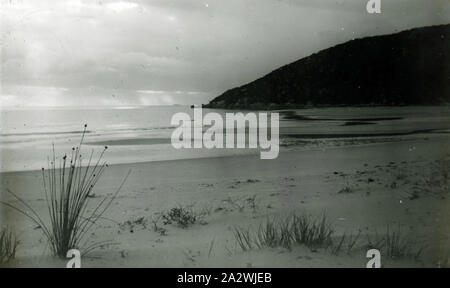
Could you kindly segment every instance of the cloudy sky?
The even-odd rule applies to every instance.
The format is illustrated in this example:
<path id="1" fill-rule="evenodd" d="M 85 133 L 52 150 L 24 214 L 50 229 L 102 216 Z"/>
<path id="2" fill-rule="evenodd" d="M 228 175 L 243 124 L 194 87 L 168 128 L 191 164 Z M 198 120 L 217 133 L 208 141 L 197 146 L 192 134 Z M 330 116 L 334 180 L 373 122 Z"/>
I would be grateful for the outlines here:
<path id="1" fill-rule="evenodd" d="M 281 66 L 320 50 L 354 38 L 394 32 L 414 27 L 450 23 L 450 0 L 382 0 L 382 14 L 370 16 L 366 11 L 366 0 L 136 0 L 29 0 L 1 0 L 1 81 L 0 106 L 45 106 L 152 105 L 204 103 L 228 89 L 251 81 Z"/>

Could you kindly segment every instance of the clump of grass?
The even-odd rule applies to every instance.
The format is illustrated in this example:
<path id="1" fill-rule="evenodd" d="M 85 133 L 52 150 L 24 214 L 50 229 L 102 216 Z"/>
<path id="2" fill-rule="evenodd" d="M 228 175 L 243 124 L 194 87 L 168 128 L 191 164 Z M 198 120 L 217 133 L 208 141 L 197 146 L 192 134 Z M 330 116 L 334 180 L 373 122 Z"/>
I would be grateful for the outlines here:
<path id="1" fill-rule="evenodd" d="M 377 249 L 386 257 L 393 259 L 408 258 L 419 259 L 425 247 L 416 250 L 416 244 L 400 231 L 391 231 L 388 226 L 386 233 L 380 236 L 377 233 L 374 238 L 367 235 L 367 243 L 365 246 L 360 240 L 362 233 L 360 229 L 356 234 L 344 234 L 338 238 L 333 237 L 334 231 L 324 214 L 321 218 L 313 218 L 307 215 L 300 215 L 293 214 L 289 216 L 281 219 L 268 219 L 261 223 L 255 232 L 251 227 L 246 228 L 234 227 L 233 233 L 236 242 L 243 252 L 256 249 L 282 247 L 290 250 L 295 245 L 303 245 L 309 248 L 322 248 L 327 250 L 336 255 L 342 252 L 349 254 L 354 250 L 357 245 L 361 248 L 373 249 Z"/>
<path id="2" fill-rule="evenodd" d="M 129 172 L 116 191 L 105 197 L 98 203 L 91 205 L 94 188 L 108 165 L 102 158 L 107 149 L 106 145 L 100 154 L 97 161 L 93 160 L 94 154 L 93 149 L 86 163 L 82 156 L 81 151 L 86 132 L 87 125 L 85 125 L 79 145 L 72 148 L 70 159 L 65 155 L 60 159 L 56 158 L 54 146 L 52 158 L 48 160 L 48 169 L 42 168 L 43 188 L 45 195 L 50 223 L 46 223 L 38 213 L 27 202 L 11 191 L 7 190 L 22 206 L 18 206 L 3 202 L 3 204 L 23 214 L 40 227 L 49 244 L 51 250 L 54 255 L 63 258 L 70 249 L 79 249 L 85 255 L 95 249 L 113 244 L 109 241 L 97 242 L 89 241 L 89 233 L 93 227 L 115 200 L 130 173 Z"/>
<path id="3" fill-rule="evenodd" d="M 334 232 L 327 220 L 326 216 L 324 214 L 320 220 L 316 220 L 306 215 L 301 216 L 293 215 L 293 222 L 292 227 L 294 238 L 296 243 L 305 245 L 309 247 L 314 246 L 329 247 L 332 243 L 332 236 Z"/>
<path id="4" fill-rule="evenodd" d="M 265 223 L 260 224 L 256 236 L 255 243 L 258 248 L 269 247 L 273 248 L 276 247 L 282 247 L 290 249 L 292 244 L 293 239 L 292 235 L 291 222 L 289 218 L 284 220 L 267 219 Z"/>
<path id="5" fill-rule="evenodd" d="M 258 207 L 256 199 L 257 195 L 256 194 L 252 196 L 247 198 L 246 201 L 251 209 L 252 209 L 253 213 L 256 213 L 256 211 Z"/>
<path id="6" fill-rule="evenodd" d="M 382 254 L 389 258 L 393 259 L 410 258 L 419 259 L 425 247 L 422 247 L 417 249 L 414 241 L 413 241 L 407 236 L 402 233 L 400 228 L 396 231 L 392 231 L 389 226 L 388 226 L 385 234 L 381 235 L 375 234 L 375 236 L 371 238 L 368 234 L 367 239 L 367 248 L 372 249 L 377 249 L 382 252 Z"/>
<path id="7" fill-rule="evenodd" d="M 304 245 L 308 247 L 312 247 L 317 248 L 321 247 L 326 248 L 332 244 L 332 237 L 333 231 L 327 220 L 325 214 L 321 219 L 317 220 L 309 216 L 305 215 L 299 216 L 294 214 L 283 219 L 268 219 L 264 222 L 260 224 L 256 233 L 252 233 L 251 229 L 234 228 L 234 236 L 237 243 L 243 251 L 247 251 L 256 248 L 260 249 L 266 247 L 274 248 L 275 247 L 283 247 L 287 249 L 291 249 L 293 245 Z"/>
<path id="8" fill-rule="evenodd" d="M 8 228 L 3 228 L 0 232 L 0 264 L 5 263 L 15 258 L 16 253 L 19 242 L 18 238 L 12 230 Z"/>
<path id="9" fill-rule="evenodd" d="M 197 214 L 191 207 L 187 207 L 179 206 L 180 207 L 175 207 L 161 214 L 161 217 L 163 220 L 164 225 L 171 224 L 175 223 L 176 224 L 182 228 L 186 228 L 190 225 L 192 225 L 196 223 L 198 219 L 198 215 Z"/>
<path id="10" fill-rule="evenodd" d="M 354 192 L 354 190 L 348 186 L 346 186 L 337 192 L 339 193 L 337 194 L 349 194 Z"/>
<path id="11" fill-rule="evenodd" d="M 353 188 L 351 187 L 347 178 L 347 175 L 343 174 L 342 176 L 344 177 L 345 183 L 344 187 L 338 191 L 338 194 L 348 194 L 353 193 L 355 192 Z"/>
<path id="12" fill-rule="evenodd" d="M 245 229 L 243 228 L 239 228 L 235 227 L 234 230 L 234 236 L 237 243 L 243 251 L 248 251 L 253 249 L 254 247 L 254 241 L 253 236 L 251 233 L 250 228 Z"/>

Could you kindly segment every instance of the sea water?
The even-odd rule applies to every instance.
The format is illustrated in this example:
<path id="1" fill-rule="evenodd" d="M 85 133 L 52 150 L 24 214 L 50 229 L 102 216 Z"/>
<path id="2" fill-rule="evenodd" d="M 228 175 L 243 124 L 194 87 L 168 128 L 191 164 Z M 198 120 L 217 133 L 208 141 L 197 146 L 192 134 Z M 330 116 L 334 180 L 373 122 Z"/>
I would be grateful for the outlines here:
<path id="1" fill-rule="evenodd" d="M 170 141 L 171 135 L 175 128 L 169 124 L 174 113 L 184 112 L 192 115 L 194 110 L 187 106 L 176 106 L 116 107 L 87 107 L 77 108 L 59 107 L 31 109 L 0 109 L 0 171 L 36 170 L 47 166 L 48 158 L 51 154 L 54 144 L 56 157 L 61 157 L 79 143 L 85 123 L 88 125 L 83 148 L 86 159 L 92 150 L 100 152 L 105 145 L 110 146 L 104 158 L 110 164 L 173 160 L 206 157 L 237 156 L 245 154 L 259 154 L 258 149 L 174 149 Z M 450 106 L 434 107 L 417 107 L 359 107 L 315 108 L 290 111 L 280 111 L 280 138 L 284 137 L 332 139 L 338 137 L 348 137 L 352 135 L 359 137 L 374 134 L 384 135 L 433 131 L 445 133 L 450 129 Z M 204 114 L 213 111 L 223 115 L 231 111 L 204 109 Z"/>

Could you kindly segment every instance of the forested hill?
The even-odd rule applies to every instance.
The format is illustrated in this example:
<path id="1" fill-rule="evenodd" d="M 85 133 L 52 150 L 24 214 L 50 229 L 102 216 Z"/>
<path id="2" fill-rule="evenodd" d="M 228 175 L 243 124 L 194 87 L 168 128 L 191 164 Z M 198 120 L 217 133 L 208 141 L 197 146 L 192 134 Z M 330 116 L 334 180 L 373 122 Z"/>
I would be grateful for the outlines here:
<path id="1" fill-rule="evenodd" d="M 356 39 L 319 52 L 282 67 L 257 80 L 240 87 L 228 90 L 205 106 L 211 108 L 233 108 L 263 109 L 311 106 L 374 105 L 430 105 L 450 102 L 450 24 L 413 29 L 394 34 Z"/>

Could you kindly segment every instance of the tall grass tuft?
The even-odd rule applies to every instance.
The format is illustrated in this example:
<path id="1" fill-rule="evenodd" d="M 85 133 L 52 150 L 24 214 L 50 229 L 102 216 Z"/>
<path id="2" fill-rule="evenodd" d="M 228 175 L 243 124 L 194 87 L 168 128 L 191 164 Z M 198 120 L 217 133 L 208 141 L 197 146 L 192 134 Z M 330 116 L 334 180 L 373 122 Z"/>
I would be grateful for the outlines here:
<path id="1" fill-rule="evenodd" d="M 8 228 L 3 228 L 0 232 L 0 264 L 5 263 L 15 258 L 15 256 L 19 243 L 18 239 L 12 230 Z"/>
<path id="2" fill-rule="evenodd" d="M 317 246 L 324 247 L 328 248 L 332 243 L 332 236 L 334 232 L 327 220 L 324 214 L 320 220 L 315 220 L 310 217 L 306 215 L 298 216 L 294 214 L 293 219 L 292 229 L 295 242 L 299 244 L 303 244 L 307 246 Z"/>
<path id="3" fill-rule="evenodd" d="M 234 228 L 234 236 L 238 244 L 243 251 L 247 251 L 256 248 L 260 249 L 266 247 L 272 248 L 277 247 L 282 247 L 290 250 L 294 244 L 303 245 L 310 247 L 328 248 L 332 243 L 333 230 L 329 224 L 325 215 L 321 219 L 316 220 L 309 216 L 305 215 L 299 216 L 294 214 L 282 219 L 268 219 L 260 224 L 255 234 L 250 229 Z"/>
<path id="4" fill-rule="evenodd" d="M 85 255 L 95 249 L 110 244 L 108 241 L 96 242 L 89 241 L 89 232 L 110 206 L 122 188 L 130 172 L 126 176 L 116 191 L 111 196 L 107 196 L 97 204 L 91 205 L 94 188 L 107 167 L 107 163 L 103 159 L 104 154 L 108 147 L 106 145 L 100 154 L 97 161 L 93 160 L 94 154 L 92 149 L 87 161 L 82 157 L 81 150 L 86 133 L 87 125 L 85 125 L 79 145 L 72 148 L 69 159 L 66 154 L 60 159 L 56 159 L 54 144 L 52 157 L 48 161 L 48 169 L 42 168 L 43 188 L 45 195 L 50 223 L 46 224 L 41 217 L 32 207 L 16 194 L 11 191 L 7 190 L 22 206 L 22 207 L 3 202 L 3 204 L 25 215 L 41 228 L 47 240 L 54 255 L 65 259 L 67 251 L 71 249 L 79 249 Z"/>
<path id="5" fill-rule="evenodd" d="M 278 220 L 274 219 L 267 219 L 265 223 L 260 224 L 257 232 L 256 239 L 255 243 L 258 248 L 267 247 L 273 248 L 276 247 L 283 247 L 287 249 L 291 249 L 292 242 L 293 238 L 292 239 L 291 218 Z"/>
<path id="6" fill-rule="evenodd" d="M 253 244 L 254 241 L 252 237 L 253 237 L 249 228 L 248 229 L 240 228 L 236 228 L 235 226 L 234 231 L 234 236 L 238 244 L 243 251 L 248 251 L 252 249 L 253 249 L 254 245 Z"/>
<path id="7" fill-rule="evenodd" d="M 372 239 L 368 234 L 367 239 L 367 248 L 371 249 L 374 248 L 384 252 L 383 254 L 392 259 L 410 258 L 419 259 L 425 247 L 416 248 L 416 243 L 407 236 L 402 233 L 400 227 L 395 231 L 391 230 L 389 226 L 388 226 L 385 234 L 381 236 L 377 234 Z"/>

